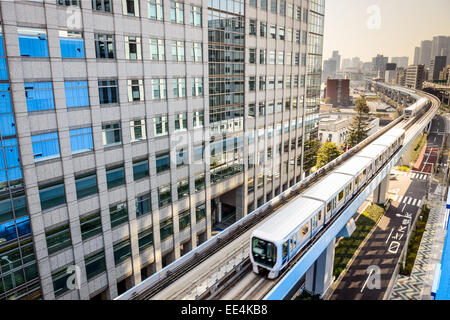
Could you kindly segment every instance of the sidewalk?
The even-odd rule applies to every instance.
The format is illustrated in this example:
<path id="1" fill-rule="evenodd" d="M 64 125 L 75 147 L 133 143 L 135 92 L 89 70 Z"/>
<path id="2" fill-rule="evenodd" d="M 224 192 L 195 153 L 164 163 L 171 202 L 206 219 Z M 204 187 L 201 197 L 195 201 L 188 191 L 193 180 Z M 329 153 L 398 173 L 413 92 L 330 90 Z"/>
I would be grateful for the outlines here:
<path id="1" fill-rule="evenodd" d="M 430 212 L 427 224 L 420 245 L 412 272 L 410 277 L 398 275 L 389 298 L 391 300 L 431 300 L 431 289 L 433 282 L 434 274 L 436 266 L 440 262 L 441 254 L 443 249 L 444 239 L 442 235 L 445 216 L 445 212 L 442 201 L 442 194 L 446 189 L 439 184 L 434 193 L 430 194 L 428 204 L 430 208 Z"/>

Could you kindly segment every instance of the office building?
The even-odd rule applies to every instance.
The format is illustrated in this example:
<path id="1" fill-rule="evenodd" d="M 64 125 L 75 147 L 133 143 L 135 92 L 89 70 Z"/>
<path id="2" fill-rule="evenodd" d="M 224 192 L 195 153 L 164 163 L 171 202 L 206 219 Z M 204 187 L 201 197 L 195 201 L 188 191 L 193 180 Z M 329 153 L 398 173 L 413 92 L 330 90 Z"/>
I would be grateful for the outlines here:
<path id="1" fill-rule="evenodd" d="M 447 56 L 435 56 L 430 62 L 430 67 L 428 79 L 430 81 L 439 80 L 439 76 L 441 71 L 446 67 L 447 63 Z"/>
<path id="2" fill-rule="evenodd" d="M 404 68 L 408 67 L 409 63 L 409 57 L 392 57 L 391 59 L 391 63 L 395 63 L 399 68 Z"/>
<path id="3" fill-rule="evenodd" d="M 421 90 L 426 74 L 424 65 L 412 65 L 407 68 L 406 71 L 405 86 L 412 89 Z"/>
<path id="4" fill-rule="evenodd" d="M 419 61 L 418 65 L 419 64 L 423 64 L 425 67 L 425 69 L 428 69 L 429 67 L 431 57 L 432 45 L 432 41 L 428 40 L 425 40 L 421 42 L 420 52 Z"/>
<path id="5" fill-rule="evenodd" d="M 3 117 L 1 124 L 2 179 L 0 225 L 0 299 L 113 299 L 205 241 L 234 221 L 241 218 L 302 179 L 304 140 L 317 140 L 324 14 L 324 0 L 280 1 L 268 8 L 267 1 L 76 0 L 35 1 L 1 1 L 0 83 Z M 72 275 L 77 280 L 72 287 Z"/>
<path id="6" fill-rule="evenodd" d="M 344 106 L 349 106 L 351 103 L 349 92 L 350 92 L 350 79 L 332 79 L 328 78 L 326 83 L 325 96 L 326 102 L 331 104 L 335 107 Z"/>

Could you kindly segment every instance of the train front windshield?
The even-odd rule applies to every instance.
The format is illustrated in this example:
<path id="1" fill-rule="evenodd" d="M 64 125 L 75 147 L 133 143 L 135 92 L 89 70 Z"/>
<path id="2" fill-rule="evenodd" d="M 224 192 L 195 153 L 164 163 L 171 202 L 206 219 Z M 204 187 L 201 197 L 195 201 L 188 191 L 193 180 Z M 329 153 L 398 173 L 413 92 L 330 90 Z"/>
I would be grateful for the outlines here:
<path id="1" fill-rule="evenodd" d="M 274 244 L 270 242 L 254 237 L 252 240 L 252 252 L 255 262 L 259 263 L 270 268 L 274 267 L 276 260 L 276 248 Z"/>

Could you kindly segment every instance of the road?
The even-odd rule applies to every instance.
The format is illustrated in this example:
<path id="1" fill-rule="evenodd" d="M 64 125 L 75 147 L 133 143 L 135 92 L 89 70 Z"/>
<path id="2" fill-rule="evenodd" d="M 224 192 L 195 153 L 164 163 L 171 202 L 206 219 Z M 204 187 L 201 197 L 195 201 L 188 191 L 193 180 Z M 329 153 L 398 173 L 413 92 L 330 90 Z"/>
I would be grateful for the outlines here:
<path id="1" fill-rule="evenodd" d="M 399 261 L 401 252 L 405 244 L 409 227 L 414 220 L 427 192 L 431 168 L 437 160 L 445 129 L 444 121 L 440 116 L 433 119 L 431 131 L 427 141 L 427 150 L 431 150 L 422 161 L 420 172 L 398 173 L 395 179 L 390 181 L 389 192 L 393 201 L 386 213 L 381 219 L 365 244 L 361 249 L 331 295 L 329 300 L 380 300 L 384 298 L 395 269 Z"/>

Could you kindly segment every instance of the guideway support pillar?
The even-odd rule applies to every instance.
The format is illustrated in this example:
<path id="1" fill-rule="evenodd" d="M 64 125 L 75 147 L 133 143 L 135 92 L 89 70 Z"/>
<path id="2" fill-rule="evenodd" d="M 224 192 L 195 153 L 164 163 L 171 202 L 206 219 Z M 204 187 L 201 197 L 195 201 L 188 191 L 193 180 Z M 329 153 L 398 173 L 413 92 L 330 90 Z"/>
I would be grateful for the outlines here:
<path id="1" fill-rule="evenodd" d="M 384 179 L 381 182 L 375 189 L 373 193 L 373 201 L 375 204 L 379 204 L 384 205 L 386 201 L 386 194 L 388 190 L 389 186 L 389 172 Z"/>
<path id="2" fill-rule="evenodd" d="M 305 289 L 310 292 L 314 294 L 319 294 L 321 297 L 331 285 L 333 281 L 333 268 L 334 264 L 335 244 L 335 238 L 333 238 L 329 245 L 312 265 L 306 273 L 305 280 Z"/>

